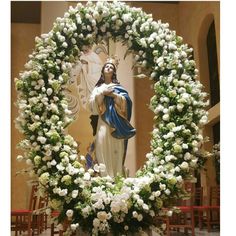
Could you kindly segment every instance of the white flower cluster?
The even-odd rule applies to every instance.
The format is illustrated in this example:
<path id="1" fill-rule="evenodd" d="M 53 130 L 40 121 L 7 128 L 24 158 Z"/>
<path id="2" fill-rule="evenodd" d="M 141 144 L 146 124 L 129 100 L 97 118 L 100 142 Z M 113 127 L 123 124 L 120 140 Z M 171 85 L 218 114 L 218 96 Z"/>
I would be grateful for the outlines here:
<path id="1" fill-rule="evenodd" d="M 153 20 L 152 16 L 145 13 L 139 8 L 131 8 L 123 2 L 113 2 L 99 1 L 95 3 L 89 1 L 86 6 L 79 3 L 75 8 L 70 7 L 63 18 L 57 18 L 52 30 L 48 33 L 35 38 L 36 47 L 33 53 L 29 56 L 30 60 L 25 65 L 25 69 L 15 81 L 18 97 L 17 105 L 19 110 L 19 115 L 16 121 L 16 127 L 26 136 L 18 145 L 25 150 L 24 155 L 18 156 L 17 160 L 26 160 L 32 172 L 37 175 L 41 186 L 50 195 L 49 207 L 60 211 L 60 217 L 62 221 L 68 219 L 71 224 L 68 230 L 74 231 L 80 226 L 94 235 L 104 234 L 110 232 L 126 235 L 130 232 L 136 232 L 154 224 L 154 216 L 172 214 L 171 205 L 169 211 L 165 213 L 162 207 L 169 204 L 169 198 L 174 199 L 181 195 L 184 180 L 192 177 L 191 172 L 198 167 L 198 159 L 196 155 L 204 138 L 200 133 L 200 127 L 207 123 L 207 114 L 203 108 L 208 105 L 205 101 L 206 93 L 202 92 L 202 85 L 196 80 L 197 74 L 195 63 L 191 58 L 192 49 L 182 42 L 182 38 L 176 35 L 175 31 L 171 31 L 168 24 Z M 100 177 L 99 173 L 104 172 L 106 166 L 97 164 L 92 168 L 86 170 L 84 164 L 85 158 L 77 155 L 77 144 L 70 135 L 66 135 L 65 128 L 72 122 L 64 90 L 69 79 L 71 69 L 79 58 L 82 46 L 99 42 L 109 37 L 114 37 L 118 40 L 125 41 L 130 51 L 135 54 L 135 62 L 141 67 L 146 67 L 151 70 L 150 77 L 155 82 L 154 87 L 155 95 L 151 98 L 150 107 L 155 115 L 154 126 L 151 142 L 151 151 L 147 155 L 147 160 L 143 168 L 137 173 L 135 178 L 127 178 L 119 177 L 115 179 L 108 177 Z M 156 228 L 159 233 L 163 232 L 163 227 L 160 223 Z M 59 222 L 61 228 L 63 222 Z"/>
<path id="2" fill-rule="evenodd" d="M 213 161 L 215 166 L 216 176 L 216 180 L 217 184 L 220 184 L 220 143 L 220 142 L 213 145 L 212 154 L 211 154 L 213 158 Z"/>
<path id="3" fill-rule="evenodd" d="M 216 144 L 215 143 L 212 150 L 212 154 L 215 160 L 220 163 L 220 142 Z"/>

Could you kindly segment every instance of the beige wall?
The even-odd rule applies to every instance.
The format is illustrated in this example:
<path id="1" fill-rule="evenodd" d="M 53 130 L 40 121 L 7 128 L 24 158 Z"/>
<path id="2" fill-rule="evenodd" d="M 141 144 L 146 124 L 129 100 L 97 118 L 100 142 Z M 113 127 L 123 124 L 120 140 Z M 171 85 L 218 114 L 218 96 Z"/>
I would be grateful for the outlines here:
<path id="1" fill-rule="evenodd" d="M 16 159 L 17 155 L 22 154 L 22 151 L 16 148 L 17 143 L 18 143 L 23 139 L 23 135 L 15 128 L 14 121 L 18 114 L 17 108 L 14 104 L 16 101 L 16 92 L 14 84 L 14 78 L 18 76 L 20 71 L 24 69 L 24 64 L 28 61 L 28 56 L 32 51 L 34 47 L 34 38 L 40 34 L 40 24 L 18 24 L 15 23 L 11 25 L 11 88 L 12 86 L 11 93 L 11 151 L 11 199 L 12 209 L 23 209 L 27 207 L 28 199 L 31 190 L 26 181 L 29 179 L 26 174 L 22 175 L 16 175 L 16 172 L 24 168 L 27 168 L 25 162 L 18 162 Z"/>
<path id="2" fill-rule="evenodd" d="M 220 2 L 210 2 L 204 1 L 202 2 L 179 2 L 179 23 L 180 27 L 179 29 L 180 35 L 184 38 L 184 42 L 188 43 L 194 47 L 194 57 L 200 72 L 200 80 L 206 87 L 207 92 L 209 92 L 209 83 L 208 62 L 207 57 L 206 38 L 209 27 L 213 19 L 215 20 L 216 36 L 217 49 L 218 57 L 218 68 L 220 68 L 219 64 L 220 62 L 220 43 L 219 39 L 220 27 L 220 17 L 219 12 Z"/>
<path id="3" fill-rule="evenodd" d="M 194 49 L 194 57 L 197 64 L 197 68 L 199 69 L 199 78 L 201 82 L 205 87 L 206 92 L 210 93 L 208 62 L 206 39 L 209 27 L 213 20 L 215 21 L 216 39 L 218 62 L 218 69 L 220 74 L 220 3 L 218 2 L 202 1 L 204 2 L 179 2 L 179 27 L 181 36 L 183 37 L 185 42 L 191 44 Z M 212 127 L 220 118 L 220 103 L 219 103 L 209 110 L 209 121 L 204 130 L 203 135 L 209 137 L 210 141 L 204 144 L 204 149 L 210 151 L 212 150 L 213 142 L 213 138 Z M 203 186 L 211 186 L 216 184 L 215 177 L 215 171 L 213 163 L 211 159 L 209 159 L 206 164 L 207 171 L 202 171 L 201 177 L 201 181 Z M 204 194 L 207 195 L 207 192 Z"/>
<path id="4" fill-rule="evenodd" d="M 53 26 L 53 22 L 55 21 L 57 17 L 63 17 L 68 7 L 68 3 L 65 1 L 42 1 L 41 4 L 41 33 L 47 33 L 51 30 Z"/>

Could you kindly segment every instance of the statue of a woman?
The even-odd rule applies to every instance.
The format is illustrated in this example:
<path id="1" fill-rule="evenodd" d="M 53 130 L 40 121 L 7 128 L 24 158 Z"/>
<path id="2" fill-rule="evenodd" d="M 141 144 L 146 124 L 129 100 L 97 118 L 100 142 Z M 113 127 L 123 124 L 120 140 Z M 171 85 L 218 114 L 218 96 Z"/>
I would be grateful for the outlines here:
<path id="1" fill-rule="evenodd" d="M 71 73 L 71 79 L 73 83 L 76 79 L 78 84 L 78 86 L 77 84 L 79 97 L 82 106 L 85 110 L 87 107 L 87 103 L 91 94 L 92 91 L 98 80 L 103 64 L 99 56 L 92 50 L 91 46 L 86 45 L 82 47 L 82 54 L 80 57 L 80 61 L 78 61 L 76 65 L 72 68 Z M 78 76 L 78 81 L 77 79 Z"/>
<path id="2" fill-rule="evenodd" d="M 116 68 L 114 64 L 110 62 L 106 62 L 102 69 L 101 76 L 92 93 L 89 100 L 89 107 L 93 115 L 99 115 L 96 132 L 95 149 L 96 158 L 99 164 L 103 163 L 106 167 L 106 171 L 102 175 L 108 175 L 112 177 L 116 176 L 118 174 L 124 174 L 124 164 L 127 146 L 128 139 L 135 135 L 136 131 L 130 123 L 132 108 L 132 102 L 126 90 L 118 82 L 116 74 Z"/>

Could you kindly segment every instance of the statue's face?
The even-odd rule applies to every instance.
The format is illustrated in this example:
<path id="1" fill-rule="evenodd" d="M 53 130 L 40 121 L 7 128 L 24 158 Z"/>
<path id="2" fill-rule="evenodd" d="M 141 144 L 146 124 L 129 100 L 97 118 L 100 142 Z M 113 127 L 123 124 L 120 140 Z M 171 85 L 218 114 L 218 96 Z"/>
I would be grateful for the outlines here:
<path id="1" fill-rule="evenodd" d="M 108 75 L 112 75 L 114 72 L 114 66 L 113 65 L 108 63 L 108 64 L 105 65 L 104 70 L 103 72 L 105 76 Z"/>
<path id="2" fill-rule="evenodd" d="M 82 51 L 86 54 L 91 50 L 91 47 L 87 45 L 83 45 L 82 47 Z"/>

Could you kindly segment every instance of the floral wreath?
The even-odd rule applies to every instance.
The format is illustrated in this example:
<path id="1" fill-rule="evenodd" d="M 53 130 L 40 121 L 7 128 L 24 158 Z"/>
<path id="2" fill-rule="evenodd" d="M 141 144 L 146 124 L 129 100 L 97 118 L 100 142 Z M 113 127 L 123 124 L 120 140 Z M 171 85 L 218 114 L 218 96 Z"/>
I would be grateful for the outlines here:
<path id="1" fill-rule="evenodd" d="M 199 160 L 196 155 L 204 139 L 200 133 L 200 129 L 207 121 L 207 113 L 204 109 L 208 103 L 204 101 L 207 94 L 201 91 L 204 86 L 196 79 L 198 74 L 192 55 L 193 49 L 184 44 L 181 37 L 176 35 L 176 32 L 169 29 L 169 25 L 160 21 L 154 21 L 151 14 L 147 14 L 139 8 L 131 7 L 122 2 L 112 2 L 100 1 L 96 3 L 88 2 L 85 6 L 79 3 L 75 8 L 70 7 L 63 18 L 57 18 L 50 32 L 35 38 L 36 46 L 25 65 L 25 69 L 15 81 L 18 97 L 17 103 L 19 110 L 19 115 L 16 120 L 17 127 L 26 137 L 18 145 L 25 150 L 24 155 L 17 158 L 24 158 L 31 168 L 30 173 L 38 177 L 42 193 L 47 193 L 49 197 L 49 204 L 48 215 L 53 209 L 60 212 L 57 220 L 60 228 L 66 220 L 68 235 L 79 227 L 92 235 L 106 234 L 110 232 L 114 235 L 127 235 L 131 232 L 137 232 L 150 227 L 161 234 L 165 228 L 155 217 L 172 214 L 171 201 L 184 196 L 183 185 L 185 180 L 193 180 L 193 171 L 200 167 Z M 67 85 L 72 67 L 79 59 L 83 45 L 90 45 L 94 43 L 99 43 L 108 38 L 112 38 L 127 45 L 128 51 L 134 53 L 136 63 L 150 71 L 149 77 L 154 81 L 154 90 L 155 94 L 150 101 L 150 109 L 155 113 L 150 149 L 146 156 L 147 160 L 142 168 L 136 174 L 134 178 L 126 178 L 119 176 L 114 179 L 110 177 L 101 177 L 97 174 L 102 171 L 103 166 L 96 165 L 88 170 L 84 169 L 83 160 L 79 159 L 77 152 L 77 145 L 72 136 L 66 134 L 65 129 L 73 120 L 69 117 L 70 113 L 64 91 Z"/>

